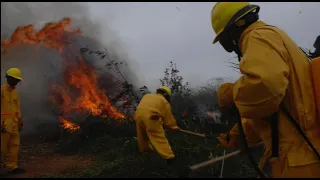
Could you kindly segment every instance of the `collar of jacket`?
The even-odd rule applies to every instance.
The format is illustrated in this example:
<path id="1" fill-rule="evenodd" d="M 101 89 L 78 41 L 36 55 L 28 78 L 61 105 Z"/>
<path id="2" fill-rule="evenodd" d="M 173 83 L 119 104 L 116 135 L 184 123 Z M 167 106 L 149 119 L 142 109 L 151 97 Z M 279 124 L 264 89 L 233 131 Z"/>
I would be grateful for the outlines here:
<path id="1" fill-rule="evenodd" d="M 9 90 L 10 91 L 16 90 L 15 89 L 15 87 L 11 87 L 7 82 L 4 84 L 5 89 Z"/>
<path id="2" fill-rule="evenodd" d="M 264 26 L 268 25 L 267 24 L 261 21 L 256 21 L 258 22 L 255 22 L 252 24 L 246 29 L 244 31 L 241 35 L 239 41 L 239 48 L 241 51 L 242 47 L 241 49 L 242 42 L 246 35 L 253 30 L 260 27 Z"/>

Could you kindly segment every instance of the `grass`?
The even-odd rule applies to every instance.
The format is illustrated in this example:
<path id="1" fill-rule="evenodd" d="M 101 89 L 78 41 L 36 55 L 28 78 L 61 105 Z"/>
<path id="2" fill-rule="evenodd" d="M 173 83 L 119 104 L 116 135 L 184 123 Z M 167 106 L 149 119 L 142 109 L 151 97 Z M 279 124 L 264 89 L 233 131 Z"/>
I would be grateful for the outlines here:
<path id="1" fill-rule="evenodd" d="M 141 155 L 137 150 L 136 144 L 137 144 L 136 140 L 132 138 L 130 139 L 117 139 L 123 143 L 123 144 L 119 146 L 108 149 L 104 149 L 105 145 L 99 143 L 95 146 L 92 147 L 92 154 L 97 160 L 86 169 L 79 170 L 71 168 L 57 175 L 46 175 L 43 177 L 80 177 L 121 178 L 119 177 L 128 178 L 162 178 L 177 177 L 177 173 L 176 170 L 185 166 L 189 166 L 210 159 L 210 154 L 214 157 L 222 155 L 222 150 L 215 148 L 215 144 L 211 141 L 203 140 L 196 138 L 182 138 L 178 136 L 171 139 L 171 143 L 177 158 L 175 168 L 171 168 L 167 166 L 165 161 L 155 155 Z M 256 174 L 247 160 L 246 156 L 237 156 L 232 159 L 226 160 L 224 170 L 224 177 L 255 177 Z M 190 177 L 218 177 L 220 173 L 220 169 L 221 163 L 219 163 L 200 170 L 190 175 Z M 105 138 L 109 139 L 110 137 Z"/>

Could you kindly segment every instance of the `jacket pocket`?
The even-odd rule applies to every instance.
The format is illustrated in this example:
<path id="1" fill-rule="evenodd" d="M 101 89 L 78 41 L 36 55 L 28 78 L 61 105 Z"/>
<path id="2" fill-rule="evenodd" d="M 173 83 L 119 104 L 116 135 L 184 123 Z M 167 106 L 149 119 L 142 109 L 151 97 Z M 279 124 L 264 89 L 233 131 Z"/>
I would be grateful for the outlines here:
<path id="1" fill-rule="evenodd" d="M 288 162 L 289 166 L 298 166 L 307 165 L 319 162 L 319 160 L 316 155 L 314 151 L 307 145 L 309 144 L 305 144 L 299 148 L 295 149 L 295 151 L 289 152 L 288 155 Z"/>

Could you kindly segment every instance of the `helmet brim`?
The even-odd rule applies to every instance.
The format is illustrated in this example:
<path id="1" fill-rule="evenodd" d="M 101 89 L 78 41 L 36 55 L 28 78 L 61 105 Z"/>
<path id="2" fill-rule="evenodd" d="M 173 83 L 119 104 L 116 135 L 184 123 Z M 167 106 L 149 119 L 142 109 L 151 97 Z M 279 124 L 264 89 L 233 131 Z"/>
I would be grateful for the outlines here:
<path id="1" fill-rule="evenodd" d="M 212 44 L 214 44 L 218 42 L 219 40 L 218 41 L 218 36 L 213 40 Z"/>
<path id="2" fill-rule="evenodd" d="M 6 75 L 12 77 L 21 81 L 24 80 L 20 77 L 19 77 L 11 75 Z"/>
<path id="3" fill-rule="evenodd" d="M 212 43 L 213 44 L 217 43 L 219 41 L 221 33 L 222 33 L 224 29 L 223 29 L 219 32 L 218 32 Z"/>

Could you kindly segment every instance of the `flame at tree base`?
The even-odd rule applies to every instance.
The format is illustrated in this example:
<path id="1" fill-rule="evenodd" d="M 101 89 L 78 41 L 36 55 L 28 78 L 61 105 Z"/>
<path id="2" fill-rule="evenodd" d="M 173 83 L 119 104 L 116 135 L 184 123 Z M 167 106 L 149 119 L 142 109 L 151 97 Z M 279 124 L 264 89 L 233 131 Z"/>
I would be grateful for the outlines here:
<path id="1" fill-rule="evenodd" d="M 63 117 L 60 116 L 58 117 L 61 124 L 60 127 L 61 127 L 71 132 L 72 132 L 76 131 L 80 129 L 80 126 L 63 118 Z"/>
<path id="2" fill-rule="evenodd" d="M 52 87 L 54 94 L 58 94 L 61 97 L 53 96 L 52 99 L 65 113 L 73 112 L 77 112 L 79 113 L 84 112 L 92 114 L 93 116 L 106 117 L 110 117 L 116 119 L 118 123 L 122 123 L 121 119 L 125 118 L 125 115 L 117 110 L 111 103 L 104 89 L 99 89 L 98 86 L 97 76 L 94 71 L 94 69 L 87 64 L 82 59 L 78 62 L 69 63 L 64 73 L 64 77 L 65 83 L 55 84 Z"/>

